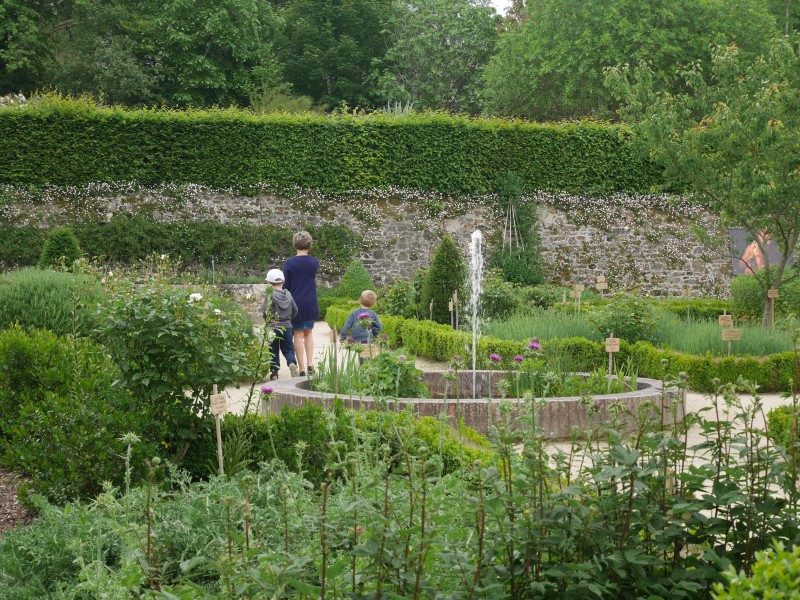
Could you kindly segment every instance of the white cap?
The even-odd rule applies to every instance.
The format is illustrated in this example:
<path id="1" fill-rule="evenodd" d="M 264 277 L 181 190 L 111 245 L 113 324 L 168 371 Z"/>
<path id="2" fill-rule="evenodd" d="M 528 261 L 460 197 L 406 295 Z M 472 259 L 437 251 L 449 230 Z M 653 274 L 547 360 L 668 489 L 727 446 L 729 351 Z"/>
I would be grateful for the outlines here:
<path id="1" fill-rule="evenodd" d="M 269 283 L 276 283 L 284 281 L 284 276 L 283 272 L 279 269 L 272 269 L 267 272 L 266 281 Z"/>

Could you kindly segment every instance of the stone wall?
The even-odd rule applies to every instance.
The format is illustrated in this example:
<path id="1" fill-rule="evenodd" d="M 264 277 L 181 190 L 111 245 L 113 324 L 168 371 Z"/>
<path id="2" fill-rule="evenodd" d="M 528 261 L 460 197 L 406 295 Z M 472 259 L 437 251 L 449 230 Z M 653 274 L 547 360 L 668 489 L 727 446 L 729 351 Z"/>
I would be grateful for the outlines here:
<path id="1" fill-rule="evenodd" d="M 107 219 L 116 214 L 145 214 L 162 221 L 198 221 L 214 219 L 222 222 L 279 223 L 293 229 L 330 223 L 346 226 L 363 236 L 366 241 L 359 255 L 378 285 L 412 275 L 417 268 L 427 265 L 442 233 L 449 232 L 465 250 L 474 228 L 483 229 L 488 244 L 500 242 L 505 214 L 498 210 L 496 197 L 458 198 L 396 190 L 357 193 L 343 198 L 303 191 L 279 194 L 267 189 L 240 191 L 211 189 L 195 185 L 146 188 L 129 184 L 122 186 L 99 184 L 82 188 L 48 188 L 34 196 L 21 190 L 4 193 L 5 203 L 0 203 L 0 220 L 20 224 L 36 223 L 46 228 L 84 219 Z M 679 295 L 687 285 L 694 294 L 725 294 L 730 275 L 730 259 L 716 249 L 699 242 L 690 230 L 697 227 L 724 244 L 728 234 L 719 233 L 714 216 L 681 198 L 621 195 L 607 198 L 540 193 L 519 199 L 518 210 L 534 207 L 538 210 L 542 257 L 546 275 L 552 283 L 592 285 L 598 275 L 606 276 L 612 288 L 636 288 L 650 295 Z M 322 284 L 336 285 L 338 279 L 334 276 Z M 287 257 L 274 257 L 278 263 Z"/>

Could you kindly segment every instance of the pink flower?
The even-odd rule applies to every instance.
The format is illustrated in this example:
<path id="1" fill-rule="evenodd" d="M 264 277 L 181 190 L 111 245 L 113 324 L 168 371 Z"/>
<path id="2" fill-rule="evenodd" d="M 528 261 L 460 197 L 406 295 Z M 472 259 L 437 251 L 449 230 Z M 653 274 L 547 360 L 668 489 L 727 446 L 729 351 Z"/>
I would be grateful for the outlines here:
<path id="1" fill-rule="evenodd" d="M 541 346 L 540 341 L 538 338 L 531 338 L 529 345 L 528 343 L 528 348 L 532 350 L 538 351 L 541 350 Z"/>
<path id="2" fill-rule="evenodd" d="M 361 313 L 358 315 L 358 319 L 361 320 L 370 319 L 371 317 L 372 316 L 368 313 L 364 312 L 365 313 Z"/>
<path id="3" fill-rule="evenodd" d="M 274 393 L 272 392 L 274 391 L 272 387 L 266 385 L 261 387 L 261 393 L 267 395 Z"/>
<path id="4" fill-rule="evenodd" d="M 406 361 L 407 359 L 406 355 L 402 354 L 401 354 L 397 356 L 397 360 L 401 362 Z"/>
<path id="5" fill-rule="evenodd" d="M 489 359 L 494 362 L 499 362 L 501 361 L 501 357 L 497 354 L 496 353 L 492 353 L 491 355 L 490 353 Z"/>
<path id="6" fill-rule="evenodd" d="M 525 360 L 523 356 L 517 355 L 515 355 L 513 359 L 516 362 L 520 363 L 524 361 Z"/>

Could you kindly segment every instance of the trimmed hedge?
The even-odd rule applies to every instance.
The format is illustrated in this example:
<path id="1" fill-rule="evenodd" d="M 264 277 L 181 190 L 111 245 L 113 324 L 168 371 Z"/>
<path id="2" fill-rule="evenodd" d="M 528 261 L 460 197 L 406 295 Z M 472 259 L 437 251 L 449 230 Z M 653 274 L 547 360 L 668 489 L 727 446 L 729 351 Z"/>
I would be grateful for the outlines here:
<path id="1" fill-rule="evenodd" d="M 763 357 L 728 357 L 722 358 L 689 355 L 666 349 L 657 348 L 646 342 L 630 344 L 622 340 L 620 350 L 615 359 L 620 365 L 630 359 L 639 376 L 660 379 L 668 374 L 688 373 L 692 389 L 702 392 L 715 390 L 714 380 L 719 379 L 720 383 L 734 383 L 741 377 L 759 385 L 761 391 L 778 392 L 791 390 L 794 356 L 790 351 Z M 455 355 L 471 357 L 471 335 L 433 322 L 387 316 L 382 316 L 381 321 L 393 347 L 404 346 L 410 353 L 433 360 L 447 362 Z M 588 371 L 608 362 L 604 344 L 580 338 L 564 338 L 542 342 L 544 354 L 559 356 L 569 355 L 573 369 Z M 526 343 L 481 336 L 477 351 L 480 367 L 487 367 L 489 353 L 495 352 L 509 362 L 514 355 L 522 354 L 526 347 Z M 330 307 L 326 319 L 329 325 L 341 328 L 348 313 L 336 307 Z M 666 373 L 661 361 L 667 360 Z"/>
<path id="2" fill-rule="evenodd" d="M 482 193 L 496 189 L 498 172 L 512 170 L 520 175 L 527 190 L 560 190 L 601 194 L 617 191 L 646 192 L 660 181 L 658 168 L 637 158 L 629 143 L 630 130 L 624 126 L 593 122 L 542 124 L 496 118 L 472 118 L 439 113 L 344 115 L 281 114 L 259 115 L 237 109 L 195 111 L 137 110 L 98 106 L 87 100 L 45 96 L 34 98 L 25 108 L 0 108 L 0 183 L 19 185 L 79 185 L 95 182 L 137 181 L 143 183 L 200 183 L 216 187 L 237 186 L 267 182 L 277 186 L 296 186 L 333 192 L 394 187 L 458 194 Z"/>
<path id="3" fill-rule="evenodd" d="M 108 224 L 87 221 L 76 223 L 72 227 L 84 254 L 90 257 L 104 257 L 114 262 L 129 264 L 145 259 L 152 254 L 167 254 L 185 264 L 209 266 L 211 256 L 215 256 L 216 268 L 221 271 L 265 273 L 269 268 L 280 266 L 285 258 L 294 255 L 292 240 L 293 231 L 282 225 L 262 225 L 222 223 L 216 221 L 165 223 L 138 216 L 118 215 Z M 362 244 L 362 238 L 347 227 L 325 224 L 317 227 L 307 227 L 315 239 L 314 254 L 321 259 L 322 271 L 327 274 L 342 271 Z M 37 264 L 44 245 L 46 232 L 33 225 L 19 226 L 0 224 L 0 268 L 23 267 Z"/>

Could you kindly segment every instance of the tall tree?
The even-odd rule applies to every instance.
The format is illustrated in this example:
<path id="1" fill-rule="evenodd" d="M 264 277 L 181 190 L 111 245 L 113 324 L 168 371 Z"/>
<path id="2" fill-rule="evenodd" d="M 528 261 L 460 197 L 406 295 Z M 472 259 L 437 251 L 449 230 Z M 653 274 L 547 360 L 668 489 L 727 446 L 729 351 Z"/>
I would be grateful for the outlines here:
<path id="1" fill-rule="evenodd" d="M 736 42 L 744 54 L 754 55 L 764 51 L 777 26 L 764 3 L 745 0 L 585 0 L 576 3 L 562 0 L 529 0 L 524 4 L 528 18 L 518 24 L 510 24 L 500 39 L 497 53 L 486 69 L 485 105 L 490 112 L 544 119 L 591 115 L 605 118 L 613 114 L 615 100 L 603 86 L 603 69 L 608 66 L 646 61 L 650 64 L 657 82 L 665 87 L 675 67 L 708 58 L 711 45 Z"/>
<path id="2" fill-rule="evenodd" d="M 366 83 L 374 61 L 383 57 L 388 45 L 386 30 L 397 7 L 396 1 L 388 0 L 288 0 L 280 12 L 285 25 L 280 41 L 276 46 L 277 55 L 285 68 L 285 77 L 296 93 L 310 97 L 317 102 L 334 105 L 344 101 L 351 105 L 372 106 L 376 100 L 374 92 Z"/>
<path id="3" fill-rule="evenodd" d="M 500 19 L 488 0 L 410 0 L 405 10 L 392 27 L 394 41 L 385 56 L 383 73 L 379 79 L 378 87 L 383 100 L 390 102 L 413 102 L 417 108 L 444 109 L 455 112 L 477 112 L 479 108 L 479 93 L 481 85 L 481 72 L 494 52 L 498 35 L 497 30 Z"/>
<path id="4" fill-rule="evenodd" d="M 657 93 L 654 83 L 655 74 L 648 65 L 615 68 L 609 71 L 607 82 L 615 94 L 623 103 L 622 115 L 634 124 L 644 151 L 664 166 L 667 184 L 685 188 L 716 211 L 726 225 L 744 227 L 760 248 L 767 265 L 760 275 L 766 298 L 768 289 L 776 290 L 793 277 L 787 269 L 788 261 L 797 253 L 800 230 L 800 108 L 800 59 L 797 36 L 774 40 L 768 53 L 748 65 L 736 45 L 718 49 L 713 56 L 709 83 L 700 65 L 694 64 L 683 72 L 681 81 L 686 91 L 680 94 Z M 771 265 L 763 242 L 768 236 L 775 242 L 782 253 L 777 265 Z M 771 302 L 765 302 L 764 324 L 771 320 Z"/>

